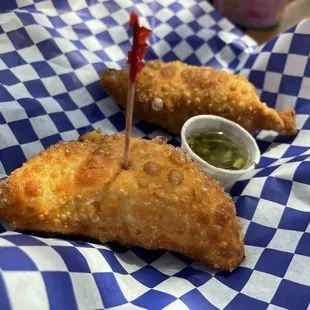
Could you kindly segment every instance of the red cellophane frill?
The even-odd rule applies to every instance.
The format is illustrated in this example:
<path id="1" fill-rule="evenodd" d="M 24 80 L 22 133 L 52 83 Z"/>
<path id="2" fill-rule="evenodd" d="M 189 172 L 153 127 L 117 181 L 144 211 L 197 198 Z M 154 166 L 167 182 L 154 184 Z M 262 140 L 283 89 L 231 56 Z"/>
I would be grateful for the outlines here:
<path id="1" fill-rule="evenodd" d="M 144 63 L 142 61 L 146 54 L 148 46 L 146 43 L 147 38 L 151 35 L 151 30 L 139 25 L 138 17 L 137 12 L 133 11 L 130 16 L 130 25 L 133 29 L 133 39 L 132 50 L 128 52 L 128 58 L 127 62 L 130 66 L 130 81 L 134 82 L 144 67 Z"/>

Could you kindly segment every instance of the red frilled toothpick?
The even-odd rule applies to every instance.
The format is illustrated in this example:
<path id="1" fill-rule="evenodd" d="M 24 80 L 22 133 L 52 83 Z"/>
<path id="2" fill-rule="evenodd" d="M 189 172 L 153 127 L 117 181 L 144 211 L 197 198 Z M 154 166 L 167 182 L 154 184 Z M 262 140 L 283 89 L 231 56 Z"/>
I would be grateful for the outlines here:
<path id="1" fill-rule="evenodd" d="M 123 160 L 123 168 L 126 169 L 128 168 L 129 154 L 131 133 L 133 113 L 134 100 L 135 90 L 135 83 L 136 79 L 141 72 L 144 66 L 142 60 L 146 54 L 148 46 L 146 43 L 147 38 L 151 35 L 151 30 L 148 29 L 139 25 L 138 17 L 137 13 L 133 11 L 130 16 L 130 25 L 133 29 L 133 39 L 132 50 L 128 52 L 128 58 L 127 62 L 129 66 L 129 71 L 127 103 L 126 120 L 126 127 L 125 142 Z"/>

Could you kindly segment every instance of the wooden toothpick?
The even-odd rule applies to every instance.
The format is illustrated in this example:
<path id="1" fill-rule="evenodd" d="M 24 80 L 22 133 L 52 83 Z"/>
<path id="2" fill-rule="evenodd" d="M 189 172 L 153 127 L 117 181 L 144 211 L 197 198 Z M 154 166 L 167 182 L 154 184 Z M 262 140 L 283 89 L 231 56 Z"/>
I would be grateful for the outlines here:
<path id="1" fill-rule="evenodd" d="M 135 83 L 133 83 L 129 78 L 128 85 L 127 105 L 126 118 L 126 127 L 125 142 L 123 160 L 123 167 L 124 169 L 128 169 L 129 155 L 130 146 L 131 134 L 132 125 L 133 113 L 134 99 L 135 87 Z"/>
<path id="2" fill-rule="evenodd" d="M 133 44 L 132 51 L 128 51 L 128 58 L 127 63 L 129 64 L 128 89 L 127 99 L 126 120 L 126 125 L 125 142 L 124 149 L 123 160 L 122 164 L 124 169 L 128 169 L 129 158 L 130 152 L 130 145 L 132 124 L 134 103 L 135 91 L 135 83 L 136 79 L 142 70 L 144 66 L 142 60 L 146 54 L 147 48 L 147 44 L 145 43 L 151 32 L 149 29 L 140 26 L 138 21 L 138 17 L 137 12 L 133 11 L 130 17 L 130 25 L 133 29 Z"/>

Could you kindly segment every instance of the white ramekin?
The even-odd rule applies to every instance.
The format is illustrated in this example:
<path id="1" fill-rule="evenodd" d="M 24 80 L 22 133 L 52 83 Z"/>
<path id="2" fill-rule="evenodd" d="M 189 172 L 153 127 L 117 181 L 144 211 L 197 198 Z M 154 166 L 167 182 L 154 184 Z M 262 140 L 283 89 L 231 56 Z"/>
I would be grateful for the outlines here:
<path id="1" fill-rule="evenodd" d="M 226 190 L 230 188 L 241 176 L 255 168 L 259 161 L 261 154 L 256 142 L 252 135 L 242 127 L 236 123 L 221 117 L 210 115 L 200 115 L 191 118 L 186 121 L 182 128 L 181 133 L 182 148 L 187 151 L 202 171 L 218 181 L 222 187 Z M 210 130 L 221 131 L 230 135 L 230 137 L 243 143 L 248 148 L 249 154 L 249 162 L 252 164 L 244 169 L 238 170 L 229 170 L 216 167 L 206 162 L 192 151 L 187 142 L 187 138 L 190 134 L 202 130 Z"/>

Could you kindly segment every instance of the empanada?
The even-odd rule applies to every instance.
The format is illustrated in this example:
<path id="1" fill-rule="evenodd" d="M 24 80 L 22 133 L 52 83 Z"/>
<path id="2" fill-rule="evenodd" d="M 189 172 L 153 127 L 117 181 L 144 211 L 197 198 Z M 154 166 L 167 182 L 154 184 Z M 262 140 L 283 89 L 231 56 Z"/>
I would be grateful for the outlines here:
<path id="1" fill-rule="evenodd" d="M 24 230 L 53 232 L 71 235 L 80 235 L 97 239 L 104 243 L 110 241 L 117 241 L 123 244 L 140 246 L 146 249 L 165 249 L 181 253 L 193 259 L 207 263 L 216 268 L 227 270 L 233 270 L 240 264 L 244 257 L 243 235 L 236 214 L 236 210 L 233 202 L 216 182 L 201 172 L 183 150 L 164 143 L 161 139 L 147 140 L 132 137 L 128 171 L 123 169 L 121 163 L 125 137 L 121 134 L 101 136 L 100 132 L 93 132 L 85 135 L 77 141 L 59 142 L 28 161 L 20 168 L 15 170 L 6 180 L 0 183 L 0 216 L 16 228 Z"/>
<path id="2" fill-rule="evenodd" d="M 160 60 L 148 61 L 145 67 L 136 81 L 136 90 L 134 110 L 134 114 L 137 118 L 159 126 L 175 134 L 179 134 L 182 127 L 186 120 L 195 115 L 210 114 L 224 117 L 236 122 L 253 134 L 257 129 L 273 130 L 282 135 L 296 135 L 295 112 L 292 108 L 279 112 L 262 103 L 256 93 L 253 85 L 245 78 L 239 75 L 234 75 L 207 67 L 190 66 L 178 61 L 164 63 Z M 104 70 L 101 80 L 105 91 L 122 107 L 126 107 L 127 100 L 128 66 L 120 70 Z"/>

